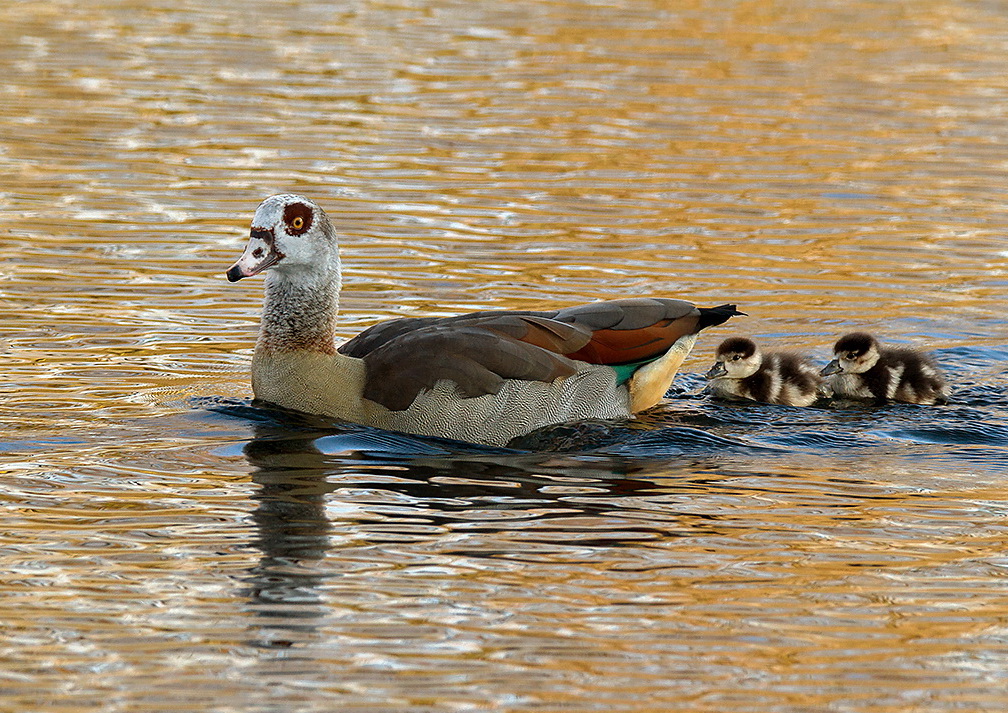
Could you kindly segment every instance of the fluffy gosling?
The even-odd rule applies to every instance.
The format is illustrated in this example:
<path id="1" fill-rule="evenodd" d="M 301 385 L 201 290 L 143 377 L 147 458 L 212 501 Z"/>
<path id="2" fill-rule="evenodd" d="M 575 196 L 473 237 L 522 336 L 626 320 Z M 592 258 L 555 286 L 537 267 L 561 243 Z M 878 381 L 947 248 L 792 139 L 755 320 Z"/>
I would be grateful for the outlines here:
<path id="1" fill-rule="evenodd" d="M 819 398 L 823 380 L 817 368 L 807 361 L 803 356 L 788 352 L 773 352 L 761 353 L 751 338 L 733 337 L 722 342 L 716 351 L 716 362 L 705 375 L 709 382 L 708 389 L 717 397 L 738 400 L 748 400 L 790 406 L 809 406 Z"/>
<path id="2" fill-rule="evenodd" d="M 854 332 L 843 336 L 833 345 L 834 358 L 821 372 L 836 397 L 874 400 L 878 402 L 893 401 L 915 404 L 947 403 L 950 391 L 945 377 L 930 356 L 910 348 L 882 346 L 875 337 L 868 333 Z"/>

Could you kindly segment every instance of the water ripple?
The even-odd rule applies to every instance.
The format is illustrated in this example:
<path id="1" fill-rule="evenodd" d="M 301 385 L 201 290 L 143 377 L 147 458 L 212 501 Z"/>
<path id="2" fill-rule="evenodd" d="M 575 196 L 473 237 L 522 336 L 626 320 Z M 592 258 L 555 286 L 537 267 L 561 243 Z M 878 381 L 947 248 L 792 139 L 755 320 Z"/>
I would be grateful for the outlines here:
<path id="1" fill-rule="evenodd" d="M 59 1 L 3 4 L 0 166 L 0 321 L 4 528 L 0 528 L 2 709 L 257 710 L 907 710 L 1005 710 L 1005 473 L 1008 412 L 1004 80 L 1008 20 L 996 2 L 757 2 L 371 2 L 208 2 L 130 3 Z M 706 305 L 737 301 L 750 316 L 704 335 L 663 408 L 634 421 L 557 426 L 501 450 L 407 436 L 263 408 L 251 402 L 248 369 L 262 297 L 259 280 L 227 286 L 221 272 L 240 254 L 255 205 L 267 194 L 294 189 L 318 199 L 339 227 L 345 268 L 341 338 L 386 318 L 498 308 L 544 309 L 606 297 L 660 293 Z M 826 361 L 836 336 L 855 327 L 934 351 L 955 386 L 951 405 L 935 408 L 837 403 L 806 409 L 715 402 L 700 392 L 717 340 L 737 332 Z"/>

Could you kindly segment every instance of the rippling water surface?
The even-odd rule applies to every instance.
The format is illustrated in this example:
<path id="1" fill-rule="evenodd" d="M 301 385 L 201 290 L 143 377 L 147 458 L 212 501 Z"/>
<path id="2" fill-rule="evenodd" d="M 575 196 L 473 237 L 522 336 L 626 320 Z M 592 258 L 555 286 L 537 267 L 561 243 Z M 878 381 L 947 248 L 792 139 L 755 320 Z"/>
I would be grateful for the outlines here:
<path id="1" fill-rule="evenodd" d="M 0 709 L 158 711 L 569 710 L 978 711 L 1008 707 L 1008 217 L 1003 206 L 1008 139 L 1008 17 L 1000 3 L 959 0 L 907 2 L 593 2 L 219 2 L 8 2 L 0 15 L 0 250 L 0 401 L 4 512 L 0 530 Z M 228 286 L 222 273 L 241 251 L 254 207 L 267 194 L 292 190 L 313 196 L 343 231 L 345 336 L 388 316 L 449 314 L 483 308 L 550 308 L 598 298 L 649 294 L 682 296 L 703 305 L 734 301 L 751 316 L 704 335 L 662 408 L 635 422 L 556 428 L 506 450 L 411 438 L 253 407 L 247 375 L 262 293 L 255 280 Z M 805 409 L 717 403 L 700 391 L 717 342 L 733 332 L 808 352 L 824 363 L 836 335 L 856 327 L 933 351 L 956 388 L 947 407 L 837 405 Z"/>

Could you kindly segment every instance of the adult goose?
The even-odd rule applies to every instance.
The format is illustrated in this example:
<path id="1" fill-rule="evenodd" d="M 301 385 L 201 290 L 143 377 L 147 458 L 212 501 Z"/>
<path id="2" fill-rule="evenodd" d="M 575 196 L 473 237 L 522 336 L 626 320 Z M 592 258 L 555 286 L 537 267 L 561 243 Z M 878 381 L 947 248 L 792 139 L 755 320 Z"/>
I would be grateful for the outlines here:
<path id="1" fill-rule="evenodd" d="M 395 431 L 501 446 L 540 427 L 587 418 L 622 419 L 656 405 L 662 398 L 700 331 L 739 314 L 734 304 L 702 309 L 680 299 L 646 298 L 603 301 L 552 311 L 484 311 L 444 318 L 401 318 L 377 324 L 341 345 L 334 341 L 342 274 L 336 232 L 325 212 L 314 201 L 292 193 L 268 197 L 255 211 L 248 244 L 240 258 L 226 273 L 231 283 L 267 270 L 262 320 L 252 362 L 252 386 L 256 399 L 284 407 Z"/>

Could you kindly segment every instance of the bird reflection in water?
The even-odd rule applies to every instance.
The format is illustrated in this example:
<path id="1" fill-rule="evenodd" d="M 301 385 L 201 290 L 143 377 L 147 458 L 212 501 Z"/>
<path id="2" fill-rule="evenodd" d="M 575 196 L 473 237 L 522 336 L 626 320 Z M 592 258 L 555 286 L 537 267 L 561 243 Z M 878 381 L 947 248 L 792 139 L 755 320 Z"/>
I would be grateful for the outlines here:
<path id="1" fill-rule="evenodd" d="M 259 502 L 252 515 L 258 535 L 253 544 L 261 553 L 259 561 L 248 573 L 250 609 L 256 614 L 259 628 L 255 644 L 267 648 L 287 648 L 300 641 L 310 640 L 326 614 L 319 589 L 325 579 L 319 568 L 329 546 L 330 523 L 325 513 L 325 496 L 333 487 L 325 479 L 325 471 L 298 455 L 312 451 L 312 438 L 276 440 L 271 434 L 259 434 L 245 446 L 244 453 L 255 469 L 253 479 L 260 487 L 253 497 Z"/>
<path id="2" fill-rule="evenodd" d="M 475 507 L 521 510 L 516 526 L 539 510 L 548 509 L 559 533 L 566 518 L 600 517 L 613 507 L 611 498 L 651 493 L 668 488 L 647 477 L 668 463 L 668 458 L 628 458 L 582 447 L 627 440 L 627 430 L 614 429 L 612 424 L 585 424 L 532 435 L 523 449 L 501 449 L 405 435 L 349 424 L 338 426 L 308 416 L 270 409 L 245 407 L 243 415 L 254 419 L 254 437 L 242 450 L 252 466 L 258 504 L 252 516 L 258 533 L 253 545 L 262 553 L 257 564 L 249 570 L 247 596 L 258 625 L 253 644 L 273 650 L 309 645 L 327 620 L 340 615 L 322 590 L 336 586 L 333 579 L 341 570 L 333 560 L 323 565 L 333 534 L 334 490 L 350 488 L 377 489 L 412 498 L 422 507 L 425 526 L 452 528 L 462 518 L 474 525 L 467 513 Z M 632 539 L 653 536 L 666 527 L 642 524 L 638 527 L 621 526 L 622 534 Z M 590 485 L 596 498 L 564 499 L 566 486 Z M 367 537 L 368 525 L 342 522 L 338 526 Z M 580 531 L 572 535 L 582 547 L 591 545 L 592 538 Z M 601 533 L 605 546 L 619 546 L 615 533 Z M 698 438 L 696 429 L 681 429 L 691 441 Z M 487 552 L 459 552 L 463 556 L 487 557 Z M 360 517 L 370 522 L 381 514 L 363 512 Z M 637 446 L 642 446 L 649 433 L 641 430 Z M 664 440 L 665 455 L 674 455 Z"/>

